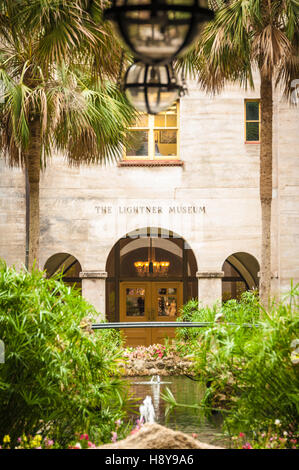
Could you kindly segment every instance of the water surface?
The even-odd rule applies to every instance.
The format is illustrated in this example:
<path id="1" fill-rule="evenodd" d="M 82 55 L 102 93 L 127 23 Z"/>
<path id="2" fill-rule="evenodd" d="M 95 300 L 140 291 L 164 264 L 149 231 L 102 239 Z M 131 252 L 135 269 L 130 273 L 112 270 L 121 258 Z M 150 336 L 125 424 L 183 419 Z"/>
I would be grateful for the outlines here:
<path id="1" fill-rule="evenodd" d="M 130 382 L 130 389 L 133 397 L 138 399 L 138 405 L 141 404 L 147 395 L 151 396 L 155 412 L 155 422 L 164 426 L 190 434 L 196 433 L 200 441 L 211 444 L 228 447 L 228 442 L 221 435 L 221 428 L 222 418 L 220 414 L 213 415 L 211 420 L 200 418 L 198 411 L 192 408 L 176 407 L 166 418 L 165 411 L 167 404 L 161 397 L 168 387 L 174 396 L 177 402 L 191 405 L 199 402 L 203 396 L 204 390 L 199 383 L 185 376 L 178 376 L 160 377 L 161 383 L 150 383 L 152 376 L 132 377 L 126 379 Z M 136 421 L 137 416 L 133 417 Z"/>

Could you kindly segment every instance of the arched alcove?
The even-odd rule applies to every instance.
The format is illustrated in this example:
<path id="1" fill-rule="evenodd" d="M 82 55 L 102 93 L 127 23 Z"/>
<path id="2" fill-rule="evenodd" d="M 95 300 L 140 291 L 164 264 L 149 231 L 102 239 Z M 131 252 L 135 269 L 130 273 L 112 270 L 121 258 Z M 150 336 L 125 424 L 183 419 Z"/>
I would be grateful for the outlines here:
<path id="1" fill-rule="evenodd" d="M 191 298 L 197 297 L 198 293 L 198 282 L 196 277 L 197 265 L 193 251 L 186 241 L 179 235 L 167 229 L 152 227 L 146 227 L 131 232 L 120 238 L 111 250 L 107 258 L 106 269 L 108 276 L 106 282 L 106 316 L 109 321 L 120 321 L 120 297 L 121 283 L 130 282 L 136 285 L 141 282 L 146 283 L 157 283 L 161 282 L 166 283 L 181 283 L 182 287 L 182 298 L 184 303 Z"/>
<path id="2" fill-rule="evenodd" d="M 66 253 L 57 253 L 48 258 L 45 264 L 44 269 L 46 272 L 48 278 L 52 277 L 55 273 L 63 273 L 63 281 L 69 285 L 74 286 L 81 291 L 82 287 L 82 282 L 79 274 L 82 270 L 81 266 L 79 262 L 73 255 Z"/>
<path id="3" fill-rule="evenodd" d="M 255 257 L 248 253 L 244 252 L 238 252 L 229 256 L 225 261 L 222 267 L 224 274 L 222 281 L 222 300 L 226 301 L 234 298 L 239 300 L 243 292 L 250 290 L 258 290 L 259 282 L 258 278 L 259 264 Z"/>

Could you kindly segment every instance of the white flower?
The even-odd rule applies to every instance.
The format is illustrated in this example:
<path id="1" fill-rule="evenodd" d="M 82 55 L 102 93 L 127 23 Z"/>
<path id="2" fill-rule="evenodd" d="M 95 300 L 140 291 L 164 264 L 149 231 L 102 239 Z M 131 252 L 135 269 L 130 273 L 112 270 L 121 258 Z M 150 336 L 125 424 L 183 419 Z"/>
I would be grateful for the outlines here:
<path id="1" fill-rule="evenodd" d="M 278 426 L 282 425 L 281 424 L 280 420 L 278 419 L 275 420 L 275 425 Z"/>

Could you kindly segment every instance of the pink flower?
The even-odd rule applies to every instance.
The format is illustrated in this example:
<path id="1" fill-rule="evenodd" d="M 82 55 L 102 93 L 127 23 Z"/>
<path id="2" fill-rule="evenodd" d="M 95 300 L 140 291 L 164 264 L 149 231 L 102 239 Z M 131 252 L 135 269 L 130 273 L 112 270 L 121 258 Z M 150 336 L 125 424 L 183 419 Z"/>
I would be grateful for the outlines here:
<path id="1" fill-rule="evenodd" d="M 87 440 L 89 439 L 89 438 L 88 434 L 83 434 L 80 436 L 80 440 L 85 440 L 83 439 Z"/>
<path id="2" fill-rule="evenodd" d="M 50 447 L 54 445 L 54 441 L 49 439 L 45 439 L 45 445 L 48 447 Z"/>
<path id="3" fill-rule="evenodd" d="M 81 449 L 81 447 L 80 443 L 76 443 L 75 446 L 74 446 L 70 448 L 77 449 Z"/>
<path id="4" fill-rule="evenodd" d="M 134 429 L 129 433 L 132 435 L 137 433 L 139 429 L 136 428 Z"/>
<path id="5" fill-rule="evenodd" d="M 88 442 L 88 447 L 91 448 L 95 448 L 96 447 L 95 444 L 89 441 Z"/>
<path id="6" fill-rule="evenodd" d="M 252 445 L 251 447 L 250 443 L 247 442 L 246 444 L 241 447 L 244 449 L 252 449 Z"/>
<path id="7" fill-rule="evenodd" d="M 199 437 L 198 436 L 198 434 L 194 433 L 192 433 L 192 437 L 195 438 Z"/>
<path id="8" fill-rule="evenodd" d="M 115 432 L 111 432 L 112 436 L 111 441 L 115 443 L 117 440 L 117 433 Z"/>
<path id="9" fill-rule="evenodd" d="M 244 436 L 245 438 L 245 434 L 241 432 L 240 431 L 239 437 L 243 438 Z"/>

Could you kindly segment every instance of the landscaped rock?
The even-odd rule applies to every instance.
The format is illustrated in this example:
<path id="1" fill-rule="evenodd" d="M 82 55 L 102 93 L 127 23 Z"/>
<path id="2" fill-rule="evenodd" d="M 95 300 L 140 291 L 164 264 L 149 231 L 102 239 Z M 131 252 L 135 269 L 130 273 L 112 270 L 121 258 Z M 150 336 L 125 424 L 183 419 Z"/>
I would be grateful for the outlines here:
<path id="1" fill-rule="evenodd" d="M 121 441 L 111 444 L 106 444 L 98 448 L 103 449 L 221 449 L 221 447 L 217 447 L 210 444 L 203 443 L 195 439 L 190 436 L 179 431 L 175 431 L 155 423 L 153 424 L 145 424 L 140 430 Z"/>
<path id="2" fill-rule="evenodd" d="M 136 376 L 161 375 L 162 376 L 173 375 L 192 374 L 192 358 L 186 358 L 179 355 L 174 351 L 169 351 L 165 356 L 165 348 L 161 345 L 155 345 L 146 349 L 147 348 L 140 347 L 126 353 L 126 361 L 122 371 L 122 375 L 131 377 Z M 154 350 L 156 355 L 152 355 Z"/>
<path id="3" fill-rule="evenodd" d="M 156 364 L 156 368 L 159 369 L 164 369 L 165 365 L 164 365 L 163 361 L 158 361 Z"/>
<path id="4" fill-rule="evenodd" d="M 183 360 L 177 357 L 166 357 L 162 358 L 157 358 L 156 360 L 136 359 L 132 359 L 128 361 L 123 369 L 123 376 L 135 376 L 158 375 L 164 376 L 171 375 L 178 375 L 187 373 L 192 374 L 192 362 Z"/>

